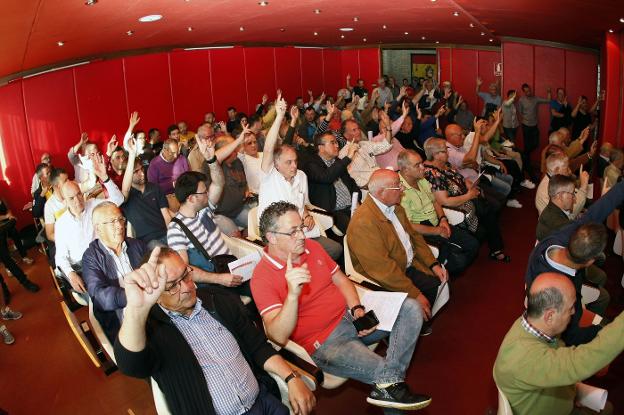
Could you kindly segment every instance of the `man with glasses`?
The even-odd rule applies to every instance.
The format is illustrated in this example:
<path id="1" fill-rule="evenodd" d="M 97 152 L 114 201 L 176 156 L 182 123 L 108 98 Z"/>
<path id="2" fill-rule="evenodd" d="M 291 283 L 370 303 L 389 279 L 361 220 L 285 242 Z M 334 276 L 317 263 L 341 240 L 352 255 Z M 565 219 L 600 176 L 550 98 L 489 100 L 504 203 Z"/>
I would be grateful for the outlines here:
<path id="1" fill-rule="evenodd" d="M 57 267 L 69 282 L 73 290 L 85 297 L 87 290 L 81 277 L 82 257 L 89 244 L 95 239 L 95 231 L 92 219 L 92 212 L 99 204 L 104 203 L 107 199 L 90 199 L 86 201 L 78 184 L 73 181 L 66 181 L 62 187 L 62 193 L 67 209 L 55 223 L 55 239 L 56 245 L 55 262 Z M 108 175 L 102 155 L 94 159 L 94 170 L 109 195 L 108 200 L 119 206 L 123 203 L 124 199 L 123 195 Z"/>
<path id="2" fill-rule="evenodd" d="M 596 301 L 583 306 L 581 300 L 581 289 L 589 267 L 595 263 L 602 255 L 607 243 L 607 232 L 602 224 L 613 211 L 624 202 L 624 182 L 620 182 L 602 197 L 592 204 L 581 217 L 566 225 L 539 242 L 533 250 L 529 258 L 525 279 L 527 292 L 531 289 L 531 285 L 538 275 L 547 272 L 552 272 L 564 274 L 573 282 L 576 290 L 575 312 L 569 325 L 561 337 L 567 346 L 576 346 L 590 342 L 602 327 L 598 325 L 592 325 L 588 327 L 580 327 L 579 323 L 585 307 L 589 310 L 599 314 L 607 307 L 609 300 L 608 293 L 604 290 L 600 290 L 600 296 Z"/>
<path id="3" fill-rule="evenodd" d="M 549 195 L 548 190 L 550 177 L 558 174 L 571 177 L 574 177 L 570 167 L 570 159 L 561 151 L 549 155 L 546 161 L 546 173 L 538 185 L 535 196 L 535 205 L 540 215 L 549 203 Z M 582 171 L 579 176 L 579 186 L 575 191 L 576 197 L 570 215 L 570 219 L 576 218 L 584 207 L 587 199 L 589 180 L 589 175 L 587 171 Z"/>
<path id="4" fill-rule="evenodd" d="M 124 276 L 140 266 L 143 257 L 148 252 L 147 247 L 142 241 L 126 237 L 126 219 L 117 205 L 111 202 L 107 201 L 100 204 L 93 210 L 92 217 L 97 239 L 90 243 L 82 258 L 82 275 L 88 292 L 94 306 L 94 314 L 110 341 L 114 341 L 119 330 L 123 317 L 122 312 L 126 304 Z"/>
<path id="5" fill-rule="evenodd" d="M 171 210 L 177 211 L 179 207 L 179 203 L 175 200 L 174 194 L 174 183 L 180 175 L 189 170 L 189 165 L 186 157 L 180 154 L 179 144 L 176 139 L 169 138 L 164 143 L 159 157 L 154 157 L 150 163 L 147 174 L 149 182 L 155 183 L 160 187 L 162 191 L 167 197 Z"/>
<path id="6" fill-rule="evenodd" d="M 151 248 L 156 244 L 167 245 L 167 227 L 171 219 L 171 214 L 167 200 L 165 196 L 158 185 L 146 181 L 144 170 L 140 160 L 137 156 L 137 149 L 134 140 L 130 139 L 127 146 L 129 150 L 128 161 L 122 185 L 122 192 L 125 198 L 125 202 L 122 206 L 124 214 L 133 227 L 136 238 L 141 240 Z"/>
<path id="7" fill-rule="evenodd" d="M 251 280 L 252 293 L 269 337 L 281 344 L 286 344 L 290 338 L 303 347 L 310 355 L 315 364 L 325 372 L 342 377 L 348 377 L 374 386 L 367 400 L 371 404 L 385 408 L 385 413 L 396 413 L 400 410 L 415 410 L 428 406 L 432 399 L 428 396 L 412 393 L 405 381 L 405 373 L 410 362 L 422 323 L 422 311 L 414 300 L 407 298 L 403 303 L 391 332 L 376 330 L 377 326 L 357 332 L 352 321 L 365 315 L 366 311 L 353 284 L 326 253 L 319 244 L 312 240 L 306 240 L 303 230 L 304 224 L 296 206 L 287 202 L 276 202 L 267 207 L 260 218 L 260 234 L 267 245 L 262 259 L 256 267 Z M 374 353 L 365 345 L 377 342 L 384 337 L 389 337 L 389 345 L 385 358 Z"/>
<path id="8" fill-rule="evenodd" d="M 435 301 L 439 285 L 448 279 L 447 272 L 436 259 L 422 236 L 411 226 L 405 211 L 401 205 L 401 200 L 405 189 L 397 172 L 381 169 L 374 172 L 369 182 L 369 196 L 356 211 L 347 232 L 347 238 L 353 265 L 356 271 L 378 283 L 387 290 L 405 292 L 412 298 L 419 302 L 425 321 L 431 317 L 431 307 Z"/>
<path id="9" fill-rule="evenodd" d="M 548 187 L 549 203 L 542 212 L 539 217 L 536 232 L 537 240 L 543 240 L 555 231 L 561 228 L 570 222 L 570 218 L 576 198 L 575 191 L 575 182 L 574 178 L 566 175 L 556 174 L 549 178 Z"/>
<path id="10" fill-rule="evenodd" d="M 146 264 L 124 276 L 127 304 L 123 312 L 124 318 L 114 349 L 118 368 L 126 375 L 142 379 L 152 377 L 163 392 L 169 412 L 180 415 L 203 414 L 286 415 L 290 412 L 269 389 L 276 384 L 266 376 L 265 371 L 276 374 L 284 380 L 288 388 L 288 397 L 295 415 L 308 415 L 315 407 L 315 398 L 300 377 L 268 343 L 265 337 L 246 316 L 243 306 L 221 290 L 210 288 L 197 289 L 193 281 L 196 270 L 188 266 L 178 253 L 168 248 L 155 248 Z"/>

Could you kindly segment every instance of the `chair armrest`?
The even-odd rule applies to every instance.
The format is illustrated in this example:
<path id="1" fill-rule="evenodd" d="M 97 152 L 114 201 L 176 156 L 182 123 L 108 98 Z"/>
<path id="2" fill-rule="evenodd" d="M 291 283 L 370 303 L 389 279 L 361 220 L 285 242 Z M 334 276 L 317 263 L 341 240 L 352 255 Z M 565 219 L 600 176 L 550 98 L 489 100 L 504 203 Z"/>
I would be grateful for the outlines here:
<path id="1" fill-rule="evenodd" d="M 314 391 L 318 385 L 322 384 L 324 380 L 324 375 L 321 369 L 301 358 L 292 352 L 282 347 L 279 351 L 280 356 L 282 356 L 293 369 L 298 371 L 302 376 L 302 378 L 310 390 Z"/>
<path id="2" fill-rule="evenodd" d="M 465 213 L 461 211 L 446 207 L 443 208 L 444 213 L 447 218 L 450 225 L 455 226 L 461 224 L 465 219 Z"/>

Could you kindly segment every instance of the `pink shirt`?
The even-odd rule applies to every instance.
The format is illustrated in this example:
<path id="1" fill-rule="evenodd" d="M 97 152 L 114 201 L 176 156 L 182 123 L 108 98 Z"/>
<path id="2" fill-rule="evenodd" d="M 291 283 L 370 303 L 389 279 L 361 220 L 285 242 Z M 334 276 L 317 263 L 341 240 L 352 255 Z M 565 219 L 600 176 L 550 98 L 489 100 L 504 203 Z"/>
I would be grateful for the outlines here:
<path id="1" fill-rule="evenodd" d="M 381 168 L 391 167 L 395 171 L 399 171 L 397 160 L 398 155 L 404 148 L 394 136 L 399 132 L 404 120 L 404 116 L 401 116 L 391 124 L 392 134 L 393 137 L 391 142 L 392 146 L 392 149 L 385 153 L 375 156 L 377 164 Z M 372 142 L 378 142 L 385 139 L 385 131 L 372 138 Z"/>

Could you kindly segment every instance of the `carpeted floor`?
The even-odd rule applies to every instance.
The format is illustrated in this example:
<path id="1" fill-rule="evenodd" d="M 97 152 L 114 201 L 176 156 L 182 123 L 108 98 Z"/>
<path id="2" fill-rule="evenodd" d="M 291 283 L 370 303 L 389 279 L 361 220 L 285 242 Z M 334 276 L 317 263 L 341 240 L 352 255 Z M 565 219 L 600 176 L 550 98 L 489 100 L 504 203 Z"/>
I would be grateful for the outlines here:
<path id="1" fill-rule="evenodd" d="M 497 263 L 487 258 L 487 247 L 483 247 L 480 256 L 470 269 L 451 283 L 451 300 L 434 321 L 432 336 L 420 339 L 408 375 L 408 382 L 413 390 L 429 394 L 433 397 L 432 405 L 418 413 L 433 415 L 472 415 L 495 414 L 497 406 L 496 388 L 492 379 L 492 366 L 501 340 L 512 323 L 521 313 L 523 308 L 524 286 L 523 277 L 528 256 L 535 240 L 535 227 L 537 216 L 533 203 L 534 191 L 525 191 L 520 197 L 524 209 L 504 209 L 501 220 L 505 233 L 506 251 L 513 257 L 510 264 Z M 146 382 L 125 377 L 117 372 L 109 376 L 93 366 L 76 341 L 65 320 L 43 256 L 33 249 L 30 254 L 36 257 L 36 264 L 23 268 L 43 289 L 37 294 L 28 293 L 12 278 L 6 278 L 13 294 L 13 308 L 24 313 L 22 320 L 5 322 L 17 340 L 13 346 L 0 345 L 0 407 L 12 415 L 51 414 L 128 414 L 155 414 L 149 387 Z M 370 388 L 351 380 L 338 390 L 319 390 L 316 414 L 382 414 L 381 410 L 364 402 Z M 624 362 L 619 358 L 612 364 L 608 376 L 590 379 L 588 383 L 608 388 L 617 413 L 624 413 L 624 385 L 619 381 L 624 373 Z M 624 308 L 624 294 L 620 281 L 623 269 L 621 258 L 612 254 L 610 242 L 606 267 L 610 280 L 608 287 L 613 299 L 608 316 L 613 317 Z M 78 312 L 80 319 L 87 319 L 86 309 Z"/>

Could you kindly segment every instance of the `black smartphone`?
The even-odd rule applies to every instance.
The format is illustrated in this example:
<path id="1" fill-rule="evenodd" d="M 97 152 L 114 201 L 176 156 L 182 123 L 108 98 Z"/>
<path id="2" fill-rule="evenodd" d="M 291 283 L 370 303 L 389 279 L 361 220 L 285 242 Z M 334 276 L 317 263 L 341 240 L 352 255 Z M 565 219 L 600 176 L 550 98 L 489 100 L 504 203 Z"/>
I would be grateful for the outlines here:
<path id="1" fill-rule="evenodd" d="M 353 323 L 355 327 L 358 332 L 370 329 L 374 327 L 379 324 L 379 321 L 375 314 L 373 310 L 369 310 L 365 315 L 359 318 L 354 320 Z"/>

